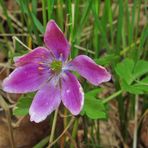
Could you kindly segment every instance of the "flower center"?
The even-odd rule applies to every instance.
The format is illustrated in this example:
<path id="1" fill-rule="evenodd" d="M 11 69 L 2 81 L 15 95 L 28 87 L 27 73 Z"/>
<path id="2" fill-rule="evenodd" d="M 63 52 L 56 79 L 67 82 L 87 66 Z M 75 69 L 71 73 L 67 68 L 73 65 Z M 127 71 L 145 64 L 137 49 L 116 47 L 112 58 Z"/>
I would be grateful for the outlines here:
<path id="1" fill-rule="evenodd" d="M 50 67 L 51 65 L 51 70 L 56 73 L 60 73 L 62 69 L 62 63 L 63 62 L 59 61 L 54 60 L 54 62 L 53 60 L 51 64 Z"/>

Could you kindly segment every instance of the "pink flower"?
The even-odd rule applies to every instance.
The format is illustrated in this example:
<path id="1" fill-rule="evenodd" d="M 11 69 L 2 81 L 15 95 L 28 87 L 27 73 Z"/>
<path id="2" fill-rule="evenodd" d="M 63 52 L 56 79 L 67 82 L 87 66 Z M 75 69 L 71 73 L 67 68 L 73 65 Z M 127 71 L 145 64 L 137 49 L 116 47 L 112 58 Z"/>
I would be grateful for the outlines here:
<path id="1" fill-rule="evenodd" d="M 3 82 L 3 90 L 10 93 L 25 93 L 37 91 L 30 108 L 29 113 L 32 121 L 39 122 L 43 120 L 57 108 L 58 108 L 61 102 L 62 101 L 66 108 L 74 115 L 78 115 L 83 107 L 84 101 L 84 95 L 83 90 L 79 82 L 75 76 L 70 72 L 72 70 L 77 72 L 91 83 L 94 85 L 98 85 L 103 82 L 109 81 L 111 78 L 111 76 L 104 67 L 98 65 L 89 57 L 84 55 L 80 55 L 68 62 L 68 57 L 70 53 L 70 46 L 68 42 L 64 36 L 62 32 L 55 22 L 55 21 L 51 20 L 47 25 L 46 31 L 44 37 L 44 41 L 47 47 L 48 48 L 40 47 L 36 48 L 29 53 L 24 55 L 20 57 L 15 57 L 14 60 L 16 68 Z"/>

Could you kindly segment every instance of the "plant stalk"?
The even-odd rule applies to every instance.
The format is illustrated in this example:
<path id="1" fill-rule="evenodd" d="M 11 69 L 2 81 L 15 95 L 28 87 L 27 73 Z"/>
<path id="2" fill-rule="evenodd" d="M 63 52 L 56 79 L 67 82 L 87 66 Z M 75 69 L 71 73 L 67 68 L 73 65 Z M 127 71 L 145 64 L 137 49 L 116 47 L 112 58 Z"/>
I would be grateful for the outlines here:
<path id="1" fill-rule="evenodd" d="M 136 95 L 135 100 L 135 117 L 134 121 L 135 125 L 134 131 L 133 142 L 133 148 L 137 148 L 137 139 L 138 125 L 138 95 Z"/>
<path id="2" fill-rule="evenodd" d="M 52 126 L 51 133 L 49 140 L 49 144 L 48 148 L 50 148 L 50 143 L 52 143 L 54 136 L 56 124 L 58 112 L 58 107 L 55 111 L 53 122 Z"/>
<path id="3" fill-rule="evenodd" d="M 107 98 L 103 100 L 103 102 L 104 104 L 110 101 L 122 93 L 122 90 L 120 90 L 116 92 Z"/>

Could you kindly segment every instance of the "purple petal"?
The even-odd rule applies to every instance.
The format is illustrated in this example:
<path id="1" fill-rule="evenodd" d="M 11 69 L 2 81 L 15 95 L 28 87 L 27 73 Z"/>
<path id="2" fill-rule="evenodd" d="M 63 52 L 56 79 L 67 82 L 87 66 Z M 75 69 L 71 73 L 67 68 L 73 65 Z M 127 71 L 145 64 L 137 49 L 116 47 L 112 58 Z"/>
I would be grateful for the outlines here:
<path id="1" fill-rule="evenodd" d="M 80 112 L 83 106 L 84 102 L 84 95 L 83 90 L 79 82 L 74 75 L 69 72 L 68 72 L 64 74 L 62 78 L 62 98 L 63 104 L 64 104 L 66 108 L 68 108 L 70 112 L 74 115 L 78 115 Z"/>
<path id="2" fill-rule="evenodd" d="M 34 98 L 30 108 L 29 111 L 30 117 L 31 115 L 30 120 L 35 122 L 37 123 L 42 121 L 52 112 L 60 105 L 61 99 L 60 95 L 60 91 L 59 87 L 57 87 L 51 83 L 47 84 L 46 84 L 43 88 L 39 90 L 35 96 L 35 98 Z"/>
<path id="3" fill-rule="evenodd" d="M 40 67 L 39 65 L 35 64 L 27 64 L 27 65 L 20 67 L 16 68 L 3 82 L 3 90 L 10 93 L 21 93 L 32 92 L 38 90 L 45 81 L 50 77 L 50 73 L 49 70 L 44 68 L 45 67 Z"/>
<path id="4" fill-rule="evenodd" d="M 53 57 L 50 51 L 47 49 L 43 47 L 39 47 L 37 48 L 36 48 L 30 52 L 22 56 L 18 57 L 16 57 L 14 58 L 15 66 L 21 66 L 27 64 L 34 63 L 49 62 L 53 60 Z"/>
<path id="5" fill-rule="evenodd" d="M 66 60 L 67 59 L 70 52 L 70 46 L 68 42 L 64 36 L 64 35 L 60 29 L 55 22 L 56 21 L 50 20 L 52 21 L 49 21 L 47 25 L 46 30 L 44 37 L 44 41 L 47 47 L 52 50 L 52 51 L 56 57 L 57 58 L 59 59 L 62 58 L 62 60 Z"/>
<path id="6" fill-rule="evenodd" d="M 91 83 L 95 85 L 98 85 L 103 82 L 109 81 L 111 79 L 111 75 L 110 74 L 105 68 L 101 66 L 96 64 L 92 59 L 87 56 L 83 55 L 79 55 L 81 56 L 78 56 L 68 64 L 68 69 L 71 70 L 77 71 L 79 74 L 85 78 Z"/>

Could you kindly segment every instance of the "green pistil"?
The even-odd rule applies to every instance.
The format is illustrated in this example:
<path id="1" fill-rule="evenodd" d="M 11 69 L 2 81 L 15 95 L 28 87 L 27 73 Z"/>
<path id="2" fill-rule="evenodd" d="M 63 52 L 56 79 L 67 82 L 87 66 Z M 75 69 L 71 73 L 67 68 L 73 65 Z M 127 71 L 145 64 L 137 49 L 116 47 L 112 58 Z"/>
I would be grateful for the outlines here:
<path id="1" fill-rule="evenodd" d="M 53 61 L 51 64 L 51 70 L 56 73 L 60 73 L 62 69 L 62 62 L 60 61 Z"/>

